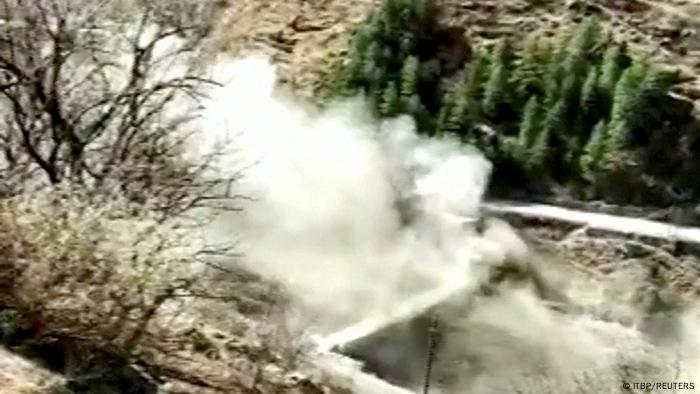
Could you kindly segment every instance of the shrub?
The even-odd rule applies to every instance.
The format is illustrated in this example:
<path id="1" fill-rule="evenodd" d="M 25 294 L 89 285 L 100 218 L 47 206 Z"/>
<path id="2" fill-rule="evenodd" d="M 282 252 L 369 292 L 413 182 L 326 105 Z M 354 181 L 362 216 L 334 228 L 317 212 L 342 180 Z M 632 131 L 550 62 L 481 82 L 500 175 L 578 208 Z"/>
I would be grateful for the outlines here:
<path id="1" fill-rule="evenodd" d="M 31 312 L 46 330 L 45 335 L 76 335 L 107 346 L 128 349 L 134 346 L 149 327 L 150 320 L 164 302 L 193 285 L 197 277 L 192 265 L 196 248 L 187 230 L 172 223 L 161 223 L 142 209 L 128 202 L 100 201 L 79 192 L 53 189 L 29 196 L 20 196 L 3 201 L 0 211 L 0 229 L 3 244 L 4 258 L 10 259 L 14 275 L 3 279 L 2 288 L 13 289 L 6 301 L 7 306 Z"/>
<path id="2" fill-rule="evenodd" d="M 198 355 L 190 352 L 185 355 L 169 344 L 183 346 L 189 342 L 179 334 L 183 329 L 192 328 L 197 302 L 221 303 L 219 314 L 234 316 L 238 300 L 247 296 L 247 283 L 241 283 L 236 270 L 219 266 L 221 261 L 231 262 L 230 245 L 206 245 L 197 236 L 198 224 L 176 217 L 164 222 L 156 214 L 130 201 L 110 195 L 101 195 L 67 186 L 60 185 L 29 195 L 22 195 L 3 200 L 0 204 L 0 259 L 7 270 L 0 277 L 0 286 L 3 291 L 0 301 L 0 330 L 4 343 L 20 353 L 43 360 L 54 370 L 67 376 L 71 385 L 83 392 L 110 392 L 115 387 L 123 387 L 126 381 L 136 384 L 151 384 L 141 374 L 133 371 L 129 365 L 137 361 L 147 375 L 161 377 L 175 371 L 185 378 L 194 373 L 188 357 L 197 360 Z M 177 357 L 179 365 L 172 365 L 171 357 Z M 226 384 L 239 384 L 229 376 Z M 233 292 L 221 282 L 236 288 Z"/>

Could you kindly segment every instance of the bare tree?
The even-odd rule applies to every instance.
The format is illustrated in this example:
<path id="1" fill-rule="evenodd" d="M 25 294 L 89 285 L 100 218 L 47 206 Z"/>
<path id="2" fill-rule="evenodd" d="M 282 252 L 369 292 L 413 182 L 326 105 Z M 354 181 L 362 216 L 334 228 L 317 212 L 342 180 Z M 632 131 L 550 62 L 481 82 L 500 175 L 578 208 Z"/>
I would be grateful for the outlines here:
<path id="1" fill-rule="evenodd" d="M 203 78 L 201 59 L 205 59 L 206 39 L 212 25 L 215 5 L 212 1 L 80 0 L 0 0 L 0 172 L 0 179 L 9 190 L 25 187 L 30 183 L 53 184 L 69 181 L 88 187 L 117 190 L 138 201 L 154 203 L 158 209 L 171 213 L 214 199 L 213 192 L 227 191 L 231 180 L 203 181 L 198 176 L 208 165 L 208 160 L 195 163 L 182 161 L 183 146 L 192 129 L 191 107 L 214 81 Z"/>

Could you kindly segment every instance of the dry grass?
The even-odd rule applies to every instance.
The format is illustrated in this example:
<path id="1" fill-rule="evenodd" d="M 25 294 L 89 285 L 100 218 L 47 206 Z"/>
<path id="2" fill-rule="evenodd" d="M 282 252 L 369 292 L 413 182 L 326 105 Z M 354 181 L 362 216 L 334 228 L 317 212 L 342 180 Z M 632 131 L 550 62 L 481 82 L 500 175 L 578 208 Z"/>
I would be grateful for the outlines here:
<path id="1" fill-rule="evenodd" d="M 150 317 L 173 292 L 194 280 L 188 266 L 191 257 L 183 246 L 185 234 L 174 226 L 159 223 L 145 214 L 129 217 L 126 209 L 115 203 L 99 205 L 92 199 L 72 193 L 53 190 L 33 195 L 5 200 L 0 208 L 0 239 L 11 277 L 3 278 L 2 288 L 11 289 L 12 305 L 7 306 L 31 311 L 47 330 L 57 333 L 76 333 L 95 342 L 105 342 L 128 347 L 138 336 Z"/>
<path id="2" fill-rule="evenodd" d="M 291 85 L 299 92 L 306 95 L 314 93 L 325 73 L 346 50 L 348 36 L 347 32 L 369 12 L 380 1 L 376 0 L 276 0 L 269 1 L 252 0 L 231 0 L 229 9 L 218 34 L 221 49 L 234 53 L 251 49 L 260 49 L 271 54 L 276 61 L 281 64 L 281 79 Z"/>

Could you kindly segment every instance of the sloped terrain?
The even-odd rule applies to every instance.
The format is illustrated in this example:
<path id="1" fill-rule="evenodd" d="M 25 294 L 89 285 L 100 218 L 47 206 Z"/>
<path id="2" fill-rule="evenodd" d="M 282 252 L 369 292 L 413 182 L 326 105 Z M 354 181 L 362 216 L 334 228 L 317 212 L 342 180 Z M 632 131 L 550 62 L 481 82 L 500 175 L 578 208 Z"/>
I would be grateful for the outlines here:
<path id="1" fill-rule="evenodd" d="M 19 356 L 0 347 L 0 381 L 2 384 L 0 387 L 0 393 L 5 394 L 62 394 L 60 387 L 64 382 L 60 377 Z"/>
<path id="2" fill-rule="evenodd" d="M 230 304 L 207 299 L 195 308 L 201 315 L 221 317 L 219 322 L 198 325 L 201 316 L 193 315 L 180 317 L 180 325 L 173 324 L 170 313 L 157 317 L 154 329 L 139 342 L 138 370 L 145 376 L 156 377 L 162 393 L 278 393 L 299 394 L 346 392 L 320 377 L 310 366 L 294 362 L 294 352 L 299 351 L 296 334 L 287 332 L 274 313 L 275 301 L 266 298 L 270 293 L 263 284 L 256 288 L 261 279 L 245 276 L 232 290 L 239 298 L 234 301 L 242 310 L 223 312 Z M 582 7 L 601 15 L 621 39 L 655 50 L 657 55 L 684 69 L 689 78 L 678 93 L 700 101 L 700 82 L 694 77 L 700 73 L 700 22 L 690 17 L 700 15 L 700 6 L 687 1 L 642 2 L 638 1 L 535 1 L 499 0 L 445 1 L 444 20 L 450 24 L 464 26 L 470 40 L 477 42 L 490 40 L 502 36 L 554 29 L 580 17 Z M 216 38 L 220 50 L 237 53 L 250 49 L 261 49 L 270 53 L 280 63 L 283 80 L 305 95 L 311 95 L 318 90 L 326 73 L 345 52 L 348 33 L 379 1 L 373 0 L 231 0 Z M 625 241 L 605 239 L 599 241 L 578 233 L 566 238 L 559 251 L 567 258 L 602 272 L 621 259 L 634 260 L 619 245 Z M 52 374 L 0 349 L 0 392 L 48 394 L 36 389 L 41 385 L 55 380 L 60 385 L 63 381 Z M 654 255 L 661 256 L 664 277 L 684 292 L 698 291 L 694 277 L 677 273 L 678 258 L 658 250 Z M 696 265 L 697 261 L 683 258 L 683 267 Z M 554 237 L 542 236 L 543 241 L 552 242 Z"/>
<path id="3" fill-rule="evenodd" d="M 627 273 L 638 279 L 642 278 L 638 285 L 654 283 L 669 287 L 675 293 L 692 298 L 700 295 L 700 258 L 696 252 L 691 250 L 685 251 L 679 248 L 672 242 L 645 240 L 633 237 L 569 225 L 558 221 L 533 218 L 528 219 L 509 217 L 509 221 L 521 230 L 522 234 L 539 250 L 548 258 L 564 261 L 596 278 L 603 278 L 607 276 Z"/>
<path id="4" fill-rule="evenodd" d="M 685 80 L 676 91 L 680 98 L 693 102 L 697 111 L 700 106 L 700 3 L 690 0 L 451 0 L 440 0 L 444 23 L 464 27 L 465 34 L 472 43 L 488 42 L 504 36 L 524 37 L 530 34 L 551 34 L 557 29 L 581 20 L 584 14 L 595 14 L 613 31 L 616 39 L 626 43 L 631 47 L 646 51 L 666 63 L 681 70 Z M 348 37 L 343 34 L 351 31 L 353 25 L 381 2 L 365 0 L 324 0 L 326 1 L 262 2 L 247 1 L 232 4 L 226 25 L 220 33 L 228 48 L 232 50 L 255 47 L 268 49 L 284 64 L 282 77 L 302 94 L 311 95 L 319 88 L 326 72 L 346 50 Z M 557 249 L 572 260 L 604 271 L 625 258 L 624 253 L 626 240 L 577 232 L 575 237 L 560 245 Z M 676 268 L 672 267 L 697 267 L 696 258 L 687 255 L 679 258 L 661 250 L 651 254 L 665 256 L 668 264 L 662 264 L 664 275 L 674 284 L 686 291 L 697 292 L 697 288 L 692 284 L 697 276 L 694 269 Z M 650 216 L 650 210 L 642 207 L 601 206 L 595 203 L 575 203 L 571 201 L 554 201 L 557 203 L 590 210 L 642 217 Z M 694 206 L 680 209 L 656 210 L 652 219 L 677 222 L 684 219 L 693 222 Z M 563 237 L 560 224 L 537 225 L 529 230 L 539 234 L 547 242 L 558 241 Z"/>
<path id="5" fill-rule="evenodd" d="M 232 1 L 218 38 L 221 49 L 235 53 L 249 49 L 260 50 L 271 54 L 281 66 L 282 74 L 281 79 L 289 83 L 300 91 L 309 94 L 317 88 L 322 76 L 339 56 L 345 52 L 348 33 L 354 24 L 358 22 L 379 2 L 375 0 L 314 0 L 270 1 L 246 0 L 244 1 Z"/>
<path id="6" fill-rule="evenodd" d="M 700 67 L 700 4 L 690 1 L 646 1 L 638 0 L 628 1 L 600 0 L 584 1 L 580 0 L 556 1 L 547 0 L 537 1 L 459 1 L 446 1 L 448 11 L 446 17 L 448 22 L 466 26 L 470 36 L 476 39 L 489 39 L 507 35 L 517 36 L 534 32 L 551 31 L 561 26 L 568 26 L 573 21 L 579 21 L 585 13 L 597 14 L 613 31 L 618 39 L 651 52 L 656 56 L 681 69 L 688 77 L 694 79 L 685 83 L 683 91 L 697 100 L 700 86 L 695 78 Z"/>
<path id="7" fill-rule="evenodd" d="M 464 27 L 469 38 L 475 42 L 488 41 L 505 35 L 518 37 L 535 32 L 552 32 L 560 26 L 567 26 L 580 19 L 586 13 L 598 14 L 613 30 L 617 38 L 634 46 L 641 47 L 682 70 L 688 80 L 681 86 L 680 93 L 694 100 L 700 99 L 700 81 L 696 78 L 700 71 L 700 4 L 689 0 L 644 1 L 608 0 L 483 0 L 439 0 L 444 12 L 442 16 L 447 24 Z M 257 1 L 232 1 L 219 37 L 223 49 L 234 51 L 253 48 L 269 50 L 285 66 L 283 78 L 302 93 L 309 94 L 317 90 L 326 72 L 346 50 L 347 32 L 380 2 L 375 0 Z"/>

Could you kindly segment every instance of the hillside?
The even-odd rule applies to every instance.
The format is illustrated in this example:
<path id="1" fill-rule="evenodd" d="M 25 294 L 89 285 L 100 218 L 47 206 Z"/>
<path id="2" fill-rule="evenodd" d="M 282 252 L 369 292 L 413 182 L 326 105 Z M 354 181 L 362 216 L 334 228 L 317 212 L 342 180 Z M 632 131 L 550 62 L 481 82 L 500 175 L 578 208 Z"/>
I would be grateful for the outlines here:
<path id="1" fill-rule="evenodd" d="M 427 359 L 432 357 L 437 321 L 428 329 L 422 313 L 450 302 L 440 325 L 452 360 L 437 362 L 437 374 L 452 379 L 444 392 L 544 392 L 544 385 L 561 392 L 620 392 L 619 381 L 694 377 L 695 350 L 674 353 L 676 341 L 697 345 L 690 312 L 700 294 L 700 254 L 670 236 L 662 242 L 600 231 L 537 216 L 484 214 L 482 200 L 492 198 L 489 182 L 516 183 L 501 163 L 468 148 L 469 138 L 414 128 L 405 118 L 381 120 L 402 111 L 395 77 L 361 104 L 376 108 L 326 106 L 337 78 L 352 61 L 357 29 L 385 0 L 273 0 L 159 1 L 106 2 L 110 7 L 64 0 L 67 7 L 48 10 L 39 2 L 11 3 L 24 12 L 12 13 L 0 4 L 0 55 L 0 394 L 338 394 L 417 390 L 401 383 L 423 381 L 426 336 L 431 335 Z M 680 83 L 673 85 L 670 104 L 700 134 L 700 3 L 691 0 L 437 0 L 436 36 L 420 37 L 422 49 L 433 44 L 454 68 L 434 85 L 449 85 L 430 116 L 447 125 L 468 63 L 479 58 L 501 72 L 509 43 L 536 42 L 573 26 L 583 35 L 598 21 L 615 36 L 605 44 L 621 43 L 634 54 L 651 53 L 653 63 L 681 69 Z M 681 207 L 643 206 L 643 196 L 627 204 L 595 205 L 560 184 L 544 195 L 512 194 L 611 214 L 630 214 L 700 224 L 700 211 L 692 198 Z M 383 329 L 392 313 L 402 309 L 411 327 L 397 334 L 399 351 L 384 351 L 382 344 L 353 360 L 342 358 L 342 339 L 330 353 L 321 343 L 346 329 L 368 338 Z M 602 365 L 594 387 L 568 378 L 595 363 Z M 413 54 L 405 63 L 415 77 L 436 63 Z M 223 55 L 270 54 L 272 64 L 258 58 L 214 59 L 210 44 Z M 599 70 L 603 51 L 594 44 L 587 67 Z M 468 125 L 494 137 L 498 123 Z M 667 73 L 638 78 L 665 87 Z M 648 71 L 624 52 L 625 69 Z M 279 94 L 274 74 L 298 96 Z M 384 372 L 404 377 L 389 380 L 372 363 L 394 365 Z M 513 378 L 543 371 L 542 383 Z M 678 137 L 663 153 L 692 143 Z M 677 185 L 660 174 L 661 186 L 674 192 Z M 535 166 L 526 179 L 544 178 Z M 625 173 L 623 179 L 648 181 Z M 543 100 L 539 115 L 550 110 Z M 696 151 L 688 148 L 680 162 Z M 94 20 L 110 22 L 95 28 Z"/>
<path id="2" fill-rule="evenodd" d="M 694 100 L 700 100 L 700 27 L 700 5 L 691 0 L 635 1 L 619 0 L 568 0 L 508 0 L 500 1 L 438 0 L 444 11 L 442 17 L 446 23 L 464 28 L 469 39 L 477 43 L 504 36 L 522 37 L 534 31 L 552 31 L 559 26 L 566 26 L 582 17 L 581 10 L 600 15 L 613 30 L 618 38 L 651 51 L 660 58 L 682 69 L 689 81 L 683 84 L 681 93 Z M 285 65 L 283 77 L 302 93 L 309 94 L 316 91 L 327 69 L 336 59 L 347 51 L 347 32 L 380 2 L 369 0 L 261 1 L 248 0 L 231 3 L 223 29 L 220 33 L 223 48 L 235 51 L 247 48 L 267 48 Z"/>
<path id="3" fill-rule="evenodd" d="M 692 179 L 697 165 L 694 159 L 698 136 L 698 111 L 700 52 L 697 3 L 685 2 L 546 1 L 436 1 L 437 23 L 442 30 L 428 46 L 438 48 L 433 55 L 421 54 L 420 75 L 432 74 L 429 56 L 453 57 L 434 82 L 419 82 L 421 103 L 430 112 L 418 114 L 403 108 L 417 117 L 421 131 L 430 134 L 440 129 L 459 129 L 460 138 L 469 140 L 484 152 L 496 165 L 493 190 L 494 196 L 580 206 L 579 201 L 604 201 L 615 206 L 614 211 L 623 214 L 635 212 L 634 205 L 646 214 L 673 221 L 680 211 L 685 223 L 696 223 L 700 219 L 692 204 L 700 190 Z M 483 58 L 487 65 L 496 45 L 504 39 L 514 44 L 515 51 L 528 51 L 524 47 L 542 37 L 555 42 L 587 15 L 597 17 L 607 37 L 637 58 L 649 55 L 654 66 L 679 72 L 667 89 L 669 99 L 653 98 L 654 112 L 644 108 L 632 111 L 641 115 L 626 121 L 650 125 L 625 132 L 625 140 L 636 141 L 624 155 L 603 160 L 584 158 L 593 147 L 593 126 L 603 126 L 603 134 L 619 134 L 622 129 L 613 125 L 612 112 L 599 112 L 615 89 L 596 93 L 602 98 L 579 125 L 578 100 L 567 100 L 563 127 L 552 123 L 564 114 L 548 113 L 550 127 L 562 136 L 552 137 L 553 131 L 548 132 L 551 155 L 533 152 L 534 146 L 517 148 L 512 136 L 524 125 L 526 110 L 517 78 L 519 74 L 510 75 L 514 97 L 505 97 L 497 110 L 482 110 L 469 105 L 467 120 L 451 120 L 438 126 L 440 111 L 460 119 L 461 115 L 452 115 L 447 91 L 461 89 L 455 75 L 470 67 L 471 62 Z M 222 48 L 233 53 L 248 49 L 260 49 L 271 54 L 281 66 L 281 78 L 301 94 L 323 103 L 327 94 L 335 90 L 339 71 L 353 61 L 349 51 L 355 27 L 376 10 L 380 2 L 323 2 L 286 3 L 282 5 L 250 3 L 232 5 L 219 34 Z M 374 102 L 377 109 L 390 92 L 384 92 L 389 74 L 371 90 Z M 570 98 L 566 80 L 559 80 L 557 90 L 548 89 L 545 100 L 556 100 L 559 91 Z M 580 89 L 586 77 L 587 64 L 581 76 L 575 76 L 572 87 Z M 542 105 L 543 97 L 534 112 L 549 111 L 557 101 Z M 539 175 L 538 165 L 562 170 Z M 479 102 L 487 88 L 483 79 L 480 93 L 471 93 Z M 591 167 L 612 165 L 613 171 L 594 171 Z M 649 86 L 657 86 L 653 79 L 670 77 L 649 74 Z M 394 53 L 401 60 L 407 55 Z M 609 152 L 620 150 L 610 145 Z M 362 88 L 366 81 L 351 89 Z M 381 115 L 395 115 L 394 110 Z M 253 14 L 265 15 L 257 20 Z"/>

